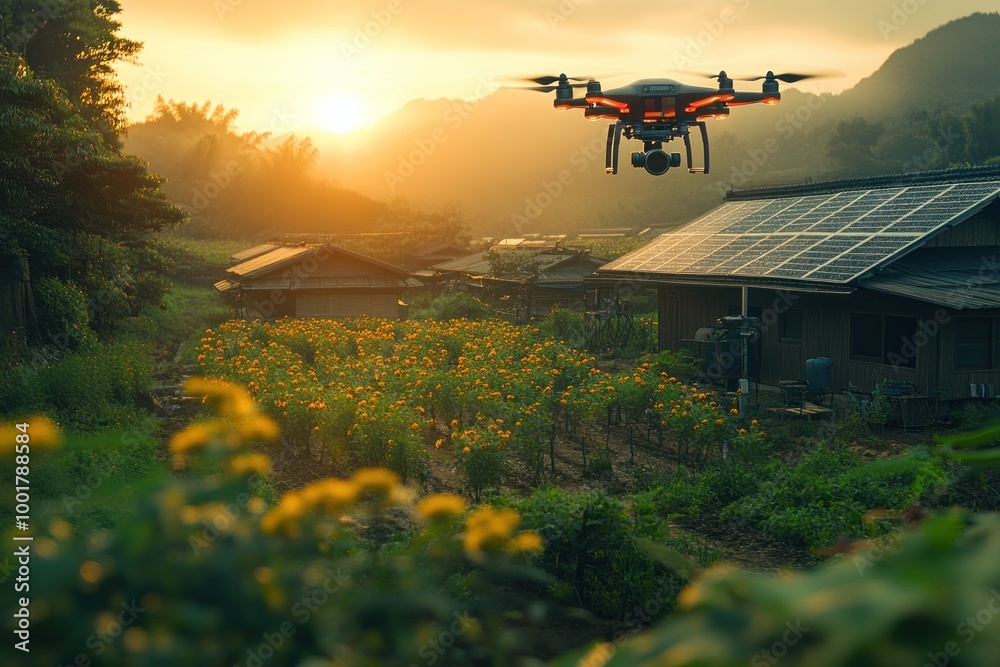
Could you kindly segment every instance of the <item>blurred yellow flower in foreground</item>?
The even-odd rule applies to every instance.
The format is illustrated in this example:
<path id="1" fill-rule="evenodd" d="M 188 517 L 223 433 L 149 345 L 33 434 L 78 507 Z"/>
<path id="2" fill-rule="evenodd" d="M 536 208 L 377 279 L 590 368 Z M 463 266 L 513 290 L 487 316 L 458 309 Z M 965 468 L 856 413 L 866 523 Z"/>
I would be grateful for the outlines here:
<path id="1" fill-rule="evenodd" d="M 540 535 L 532 531 L 527 531 L 519 534 L 509 543 L 508 549 L 515 553 L 534 553 L 541 552 L 543 548 L 543 543 Z"/>
<path id="2" fill-rule="evenodd" d="M 369 491 L 388 495 L 398 484 L 399 480 L 397 475 L 391 471 L 383 468 L 364 468 L 355 472 L 353 480 L 358 486 L 361 491 Z"/>
<path id="3" fill-rule="evenodd" d="M 202 396 L 204 402 L 216 404 L 222 413 L 230 416 L 239 417 L 249 416 L 255 412 L 256 408 L 255 402 L 243 388 L 237 385 L 210 379 L 198 377 L 192 377 L 184 384 L 185 392 L 191 396 Z"/>
<path id="4" fill-rule="evenodd" d="M 466 505 L 465 501 L 457 495 L 444 493 L 429 496 L 425 498 L 418 504 L 417 509 L 418 514 L 424 518 L 431 521 L 443 521 L 458 515 L 465 509 Z"/>
<path id="5" fill-rule="evenodd" d="M 42 416 L 34 416 L 15 423 L 6 423 L 0 424 L 0 453 L 13 453 L 17 444 L 28 444 L 31 449 L 42 449 L 59 447 L 63 442 L 63 437 L 58 427 L 49 418 Z M 18 442 L 18 435 L 22 435 L 21 440 L 25 440 L 26 434 L 28 443 Z M 25 424 L 29 425 L 23 430 L 18 428 L 16 424 Z"/>
<path id="6" fill-rule="evenodd" d="M 478 556 L 484 551 L 497 551 L 506 546 L 514 531 L 521 522 L 521 517 L 516 511 L 509 509 L 495 510 L 489 506 L 482 506 L 472 513 L 466 520 L 466 528 L 463 538 L 463 547 L 470 556 Z"/>
<path id="7" fill-rule="evenodd" d="M 234 458 L 230 461 L 230 471 L 236 474 L 256 473 L 261 474 L 268 474 L 271 470 L 271 460 L 265 455 L 253 453 L 239 456 Z"/>

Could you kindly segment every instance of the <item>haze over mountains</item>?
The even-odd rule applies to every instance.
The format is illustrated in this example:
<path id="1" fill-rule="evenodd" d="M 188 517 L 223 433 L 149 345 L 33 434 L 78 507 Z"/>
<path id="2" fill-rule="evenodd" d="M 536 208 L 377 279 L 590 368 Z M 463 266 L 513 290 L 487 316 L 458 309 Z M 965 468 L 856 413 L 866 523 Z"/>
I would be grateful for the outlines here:
<path id="1" fill-rule="evenodd" d="M 784 85 L 782 103 L 775 107 L 751 106 L 735 109 L 729 120 L 708 122 L 713 160 L 711 175 L 688 175 L 683 168 L 658 178 L 628 167 L 628 153 L 639 148 L 638 142 L 624 142 L 621 173 L 614 177 L 603 174 L 606 122 L 586 122 L 580 113 L 554 111 L 549 95 L 501 88 L 476 101 L 415 100 L 375 125 L 347 136 L 317 133 L 311 135 L 320 152 L 319 170 L 339 183 L 377 199 L 402 196 L 419 205 L 433 206 L 448 201 L 460 202 L 475 228 L 507 233 L 646 224 L 653 215 L 659 223 L 682 222 L 716 204 L 726 187 L 823 177 L 829 166 L 823 155 L 830 123 L 854 116 L 883 121 L 941 107 L 961 112 L 974 102 L 1000 94 L 1000 78 L 995 74 L 1000 58 L 1000 14 L 976 14 L 948 24 L 894 53 L 878 71 L 841 95 L 814 95 Z M 822 80 L 800 84 L 803 89 L 822 91 Z M 605 90 L 632 80 L 619 77 L 604 84 Z M 684 82 L 699 84 L 699 78 L 674 75 Z M 484 82 L 483 89 L 488 91 L 496 82 Z M 682 150 L 677 141 L 670 149 Z"/>
<path id="2" fill-rule="evenodd" d="M 668 225 L 687 221 L 718 204 L 726 189 L 898 170 L 918 170 L 968 161 L 967 140 L 954 140 L 971 106 L 1000 96 L 1000 78 L 995 74 L 1000 58 L 1000 13 L 977 14 L 948 23 L 896 52 L 872 75 L 837 96 L 823 93 L 823 80 L 805 81 L 797 88 L 783 86 L 780 106 L 751 105 L 734 109 L 729 120 L 708 122 L 713 165 L 709 175 L 689 175 L 683 167 L 658 178 L 629 166 L 629 152 L 642 148 L 638 142 L 623 141 L 620 173 L 613 177 L 604 174 L 604 151 L 608 122 L 586 122 L 579 111 L 555 111 L 551 95 L 501 88 L 498 81 L 483 80 L 473 101 L 417 99 L 371 126 L 346 135 L 306 132 L 319 152 L 314 174 L 329 181 L 342 199 L 349 190 L 381 203 L 400 197 L 420 208 L 435 209 L 451 202 L 460 206 L 476 235 L 517 235 L 535 232 L 572 232 L 581 228 Z M 189 176 L 175 171 L 184 160 L 168 160 L 148 152 L 158 131 L 148 123 L 135 126 L 125 145 L 150 161 L 154 169 L 172 179 Z M 1000 123 L 992 123 L 992 106 L 978 109 L 979 131 L 987 136 L 973 158 L 981 161 L 1000 154 Z M 634 76 L 603 80 L 605 91 L 641 77 L 664 76 L 649 67 Z M 339 224 L 337 211 L 320 211 L 310 225 Z M 685 83 L 715 86 L 711 79 L 667 73 Z M 764 72 L 742 72 L 735 63 L 727 70 L 733 75 L 756 75 Z M 774 70 L 795 71 L 795 63 L 774 63 Z M 700 163 L 700 141 L 694 138 L 696 163 Z M 757 90 L 759 84 L 737 84 L 740 89 Z M 681 142 L 664 147 L 683 152 Z M 224 154 L 211 159 L 225 165 Z M 273 137 L 273 146 L 289 137 Z M 941 146 L 940 135 L 953 144 Z"/>

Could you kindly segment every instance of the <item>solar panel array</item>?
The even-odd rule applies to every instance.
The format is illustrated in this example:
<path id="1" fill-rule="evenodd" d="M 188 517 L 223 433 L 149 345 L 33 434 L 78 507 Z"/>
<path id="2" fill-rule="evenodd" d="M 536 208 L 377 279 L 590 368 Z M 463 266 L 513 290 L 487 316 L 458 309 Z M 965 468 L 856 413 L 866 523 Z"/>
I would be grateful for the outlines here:
<path id="1" fill-rule="evenodd" d="M 732 276 L 846 283 L 871 270 L 920 241 L 929 234 L 970 214 L 1000 195 L 1000 181 L 914 186 L 775 199 L 728 202 L 698 219 L 601 268 L 605 271 L 686 275 Z"/>

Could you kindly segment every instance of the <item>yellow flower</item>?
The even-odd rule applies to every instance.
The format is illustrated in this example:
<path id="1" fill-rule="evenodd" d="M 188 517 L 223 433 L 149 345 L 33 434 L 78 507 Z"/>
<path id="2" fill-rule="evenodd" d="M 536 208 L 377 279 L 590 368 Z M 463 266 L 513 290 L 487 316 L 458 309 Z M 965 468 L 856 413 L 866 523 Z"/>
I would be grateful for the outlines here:
<path id="1" fill-rule="evenodd" d="M 466 519 L 466 528 L 463 538 L 463 547 L 470 556 L 477 556 L 484 551 L 494 551 L 505 546 L 514 531 L 521 522 L 521 517 L 515 510 L 505 509 L 497 511 L 487 505 L 478 509 Z"/>
<path id="2" fill-rule="evenodd" d="M 443 493 L 429 496 L 423 499 L 417 506 L 417 512 L 424 518 L 431 521 L 442 521 L 460 514 L 464 510 L 466 505 L 464 500 L 459 496 L 452 494 Z"/>
<path id="3" fill-rule="evenodd" d="M 242 440 L 257 441 L 273 441 L 277 439 L 279 435 L 279 431 L 277 426 L 274 421 L 264 416 L 254 415 L 247 419 L 241 420 L 237 426 L 237 432 Z"/>
<path id="4" fill-rule="evenodd" d="M 370 491 L 388 494 L 398 485 L 399 481 L 397 475 L 391 471 L 383 468 L 367 468 L 356 471 L 353 478 L 360 491 Z"/>
<path id="5" fill-rule="evenodd" d="M 265 474 L 271 472 L 271 461 L 267 456 L 260 454 L 253 453 L 236 457 L 229 463 L 230 471 L 236 474 L 256 473 L 261 474 Z"/>
<path id="6" fill-rule="evenodd" d="M 170 452 L 174 454 L 183 454 L 193 449 L 201 447 L 208 443 L 213 436 L 213 432 L 203 424 L 193 424 L 176 433 L 171 439 L 169 445 Z"/>
<path id="7" fill-rule="evenodd" d="M 228 415 L 239 417 L 249 416 L 256 411 L 256 404 L 250 395 L 241 387 L 234 384 L 198 377 L 192 377 L 185 384 L 185 392 L 191 396 L 203 396 L 203 401 L 213 403 L 218 405 L 221 412 Z"/>
<path id="8" fill-rule="evenodd" d="M 63 437 L 56 424 L 44 416 L 35 416 L 18 423 L 27 424 L 26 429 L 19 429 L 15 423 L 0 424 L 0 453 L 14 452 L 17 445 L 27 444 L 32 448 L 42 449 L 59 447 L 63 442 Z M 18 442 L 20 436 L 21 441 L 27 440 L 28 442 Z"/>
<path id="9" fill-rule="evenodd" d="M 543 547 L 542 539 L 538 534 L 532 531 L 527 531 L 519 534 L 512 539 L 508 545 L 508 549 L 515 553 L 536 553 L 542 551 Z"/>

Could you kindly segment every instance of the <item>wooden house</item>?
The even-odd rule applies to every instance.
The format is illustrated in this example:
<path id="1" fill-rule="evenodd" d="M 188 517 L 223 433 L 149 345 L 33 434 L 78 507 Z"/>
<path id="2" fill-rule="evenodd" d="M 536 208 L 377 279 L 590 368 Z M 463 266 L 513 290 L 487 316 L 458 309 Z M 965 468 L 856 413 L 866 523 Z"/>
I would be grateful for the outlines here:
<path id="1" fill-rule="evenodd" d="M 913 391 L 945 400 L 997 396 L 1000 386 L 1000 166 L 991 166 L 730 192 L 721 206 L 602 267 L 597 273 L 605 284 L 654 286 L 658 292 L 659 349 L 680 349 L 723 316 L 741 314 L 743 289 L 747 288 L 749 316 L 761 318 L 756 346 L 760 367 L 759 380 L 769 384 L 804 377 L 807 358 L 832 357 L 833 384 L 838 390 L 852 385 L 866 391 L 887 381 L 911 386 Z"/>
<path id="2" fill-rule="evenodd" d="M 401 299 L 403 291 L 420 285 L 406 270 L 331 244 L 302 244 L 268 243 L 234 255 L 237 264 L 227 270 L 229 277 L 214 286 L 231 300 L 242 317 L 269 319 L 284 317 L 346 318 L 365 315 L 393 319 L 406 318 L 408 308 Z"/>

